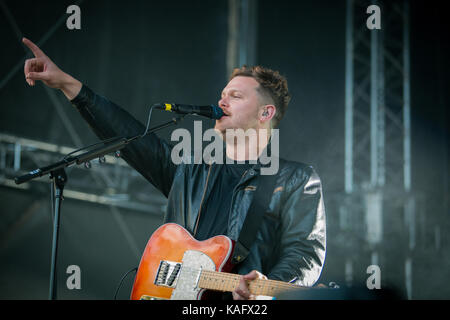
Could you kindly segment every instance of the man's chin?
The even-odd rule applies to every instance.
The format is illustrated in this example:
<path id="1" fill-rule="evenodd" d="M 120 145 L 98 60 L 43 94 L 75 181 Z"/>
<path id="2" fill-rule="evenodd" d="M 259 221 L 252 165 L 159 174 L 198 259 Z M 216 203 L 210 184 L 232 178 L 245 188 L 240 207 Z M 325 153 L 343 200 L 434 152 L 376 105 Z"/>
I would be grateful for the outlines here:
<path id="1" fill-rule="evenodd" d="M 221 126 L 217 124 L 217 121 L 216 124 L 214 127 L 214 129 L 217 135 L 218 135 L 223 139 L 225 137 L 226 129 Z"/>

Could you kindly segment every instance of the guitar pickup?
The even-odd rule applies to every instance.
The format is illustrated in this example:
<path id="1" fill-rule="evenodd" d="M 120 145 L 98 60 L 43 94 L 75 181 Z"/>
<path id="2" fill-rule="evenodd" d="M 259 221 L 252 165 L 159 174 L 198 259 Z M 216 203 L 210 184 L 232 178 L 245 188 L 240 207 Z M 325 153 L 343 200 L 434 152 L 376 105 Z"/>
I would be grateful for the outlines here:
<path id="1" fill-rule="evenodd" d="M 168 261 L 161 261 L 155 278 L 154 284 L 159 286 L 163 286 L 171 288 L 176 288 L 176 281 L 178 278 L 182 264 L 180 263 Z"/>

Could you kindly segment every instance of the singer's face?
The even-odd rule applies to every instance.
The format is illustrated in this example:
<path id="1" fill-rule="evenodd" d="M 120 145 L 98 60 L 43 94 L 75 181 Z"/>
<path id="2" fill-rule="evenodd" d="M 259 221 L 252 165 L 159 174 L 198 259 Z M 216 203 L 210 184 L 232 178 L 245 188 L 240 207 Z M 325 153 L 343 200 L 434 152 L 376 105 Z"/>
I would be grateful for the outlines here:
<path id="1" fill-rule="evenodd" d="M 237 76 L 231 80 L 223 90 L 222 93 L 221 98 L 218 103 L 223 110 L 225 114 L 221 119 L 216 120 L 215 129 L 224 135 L 227 129 L 242 129 L 246 130 L 250 128 L 259 129 L 260 121 L 259 123 L 260 110 L 262 105 L 259 94 L 257 90 L 259 84 L 254 78 L 242 76 Z"/>

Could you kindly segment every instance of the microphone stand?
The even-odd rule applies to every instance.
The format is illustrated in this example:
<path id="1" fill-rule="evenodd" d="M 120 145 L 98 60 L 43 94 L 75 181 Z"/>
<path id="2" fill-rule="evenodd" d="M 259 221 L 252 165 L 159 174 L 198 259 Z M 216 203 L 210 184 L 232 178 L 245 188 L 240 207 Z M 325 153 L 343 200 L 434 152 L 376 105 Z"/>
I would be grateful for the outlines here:
<path id="1" fill-rule="evenodd" d="M 48 166 L 36 169 L 22 176 L 14 178 L 16 184 L 21 184 L 44 175 L 49 174 L 51 179 L 53 179 L 53 186 L 55 195 L 53 212 L 54 219 L 53 224 L 53 230 L 52 251 L 50 277 L 49 300 L 56 300 L 56 265 L 58 249 L 60 218 L 61 204 L 63 199 L 63 189 L 68 180 L 65 168 L 75 164 L 87 163 L 94 158 L 103 158 L 107 153 L 116 152 L 116 156 L 120 155 L 119 150 L 123 149 L 126 145 L 135 140 L 145 135 L 138 135 L 131 138 L 127 138 L 121 137 L 105 144 L 105 145 L 86 152 L 79 155 L 66 157 L 62 160 Z M 176 124 L 186 116 L 184 115 L 148 130 L 145 134 L 151 133 Z"/>

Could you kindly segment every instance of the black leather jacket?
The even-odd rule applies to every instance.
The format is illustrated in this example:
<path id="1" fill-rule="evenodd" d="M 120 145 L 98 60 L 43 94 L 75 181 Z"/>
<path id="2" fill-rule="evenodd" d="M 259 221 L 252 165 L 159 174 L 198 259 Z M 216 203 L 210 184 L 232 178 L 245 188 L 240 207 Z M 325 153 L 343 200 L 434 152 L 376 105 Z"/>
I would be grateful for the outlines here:
<path id="1" fill-rule="evenodd" d="M 278 176 L 275 190 L 270 201 L 269 210 L 265 214 L 255 242 L 247 258 L 237 268 L 238 273 L 245 274 L 255 269 L 273 279 L 285 281 L 294 281 L 300 285 L 311 286 L 318 280 L 325 260 L 326 234 L 326 225 L 321 183 L 317 174 L 311 166 L 280 159 Z M 195 227 L 198 216 L 201 212 L 202 201 L 207 198 L 217 176 L 217 166 L 222 164 L 185 164 L 175 165 L 171 160 L 171 146 L 152 133 L 124 148 L 122 154 L 124 159 L 168 198 L 168 204 L 164 222 L 174 222 L 184 227 L 195 236 Z M 84 85 L 79 94 L 71 101 L 92 128 L 99 138 L 104 139 L 116 136 L 130 137 L 143 133 L 145 128 L 142 124 L 131 116 L 128 112 L 101 96 L 96 94 Z M 227 234 L 233 241 L 237 239 L 254 194 L 256 182 L 260 173 L 257 164 L 251 169 L 246 171 L 233 193 Z"/>

